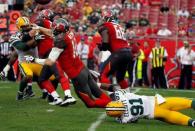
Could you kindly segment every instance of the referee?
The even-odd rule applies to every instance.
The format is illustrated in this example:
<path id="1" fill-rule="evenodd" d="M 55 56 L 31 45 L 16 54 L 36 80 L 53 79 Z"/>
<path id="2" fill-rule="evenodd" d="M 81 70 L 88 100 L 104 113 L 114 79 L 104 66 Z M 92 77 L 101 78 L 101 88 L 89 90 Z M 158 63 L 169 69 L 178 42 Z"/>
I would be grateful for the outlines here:
<path id="1" fill-rule="evenodd" d="M 185 41 L 183 42 L 184 46 L 179 49 L 177 53 L 178 62 L 181 64 L 181 72 L 180 79 L 178 87 L 180 89 L 185 89 L 183 88 L 191 89 L 192 85 L 192 72 L 193 62 L 195 59 L 195 53 L 191 48 L 191 47 L 188 42 L 189 41 Z"/>
<path id="2" fill-rule="evenodd" d="M 167 61 L 167 57 L 168 55 L 166 49 L 160 45 L 160 41 L 161 40 L 157 39 L 155 47 L 153 48 L 152 49 L 149 55 L 151 66 L 152 64 L 152 86 L 153 88 L 157 88 L 161 87 L 162 88 L 166 88 L 164 89 L 168 88 L 164 70 L 165 62 Z"/>
<path id="3" fill-rule="evenodd" d="M 8 41 L 9 37 L 7 34 L 4 34 L 2 37 L 1 41 L 0 39 L 0 71 L 2 71 L 7 64 L 9 60 L 9 56 L 13 50 L 13 49 L 9 43 Z M 8 73 L 8 77 L 7 75 L 8 80 L 13 81 L 15 81 L 14 73 L 12 68 L 11 68 Z"/>

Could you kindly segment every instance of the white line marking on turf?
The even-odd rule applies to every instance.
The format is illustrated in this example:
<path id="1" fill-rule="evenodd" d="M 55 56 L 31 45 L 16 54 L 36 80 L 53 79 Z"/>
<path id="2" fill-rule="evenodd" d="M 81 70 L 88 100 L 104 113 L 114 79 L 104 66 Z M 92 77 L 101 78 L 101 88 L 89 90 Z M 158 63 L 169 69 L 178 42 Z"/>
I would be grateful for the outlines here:
<path id="1" fill-rule="evenodd" d="M 50 112 L 48 113 L 53 112 L 56 110 L 51 109 L 47 109 L 46 112 Z"/>
<path id="2" fill-rule="evenodd" d="M 98 117 L 97 121 L 93 122 L 89 128 L 88 127 L 88 131 L 95 131 L 96 129 L 106 117 L 106 113 L 105 112 L 103 113 Z"/>
<path id="3" fill-rule="evenodd" d="M 8 89 L 12 87 L 0 86 L 0 89 Z"/>
<path id="4" fill-rule="evenodd" d="M 132 93 L 136 93 L 140 91 L 141 89 L 142 88 L 137 88 L 133 91 L 132 92 Z"/>

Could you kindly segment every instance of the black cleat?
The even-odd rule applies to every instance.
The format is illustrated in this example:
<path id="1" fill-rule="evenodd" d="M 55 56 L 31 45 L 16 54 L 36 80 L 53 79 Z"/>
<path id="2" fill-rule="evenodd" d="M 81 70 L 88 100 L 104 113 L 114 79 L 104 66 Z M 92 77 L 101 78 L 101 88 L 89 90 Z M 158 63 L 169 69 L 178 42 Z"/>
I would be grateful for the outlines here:
<path id="1" fill-rule="evenodd" d="M 54 100 L 53 96 L 52 95 L 48 95 L 48 102 L 53 102 Z"/>
<path id="2" fill-rule="evenodd" d="M 25 93 L 21 92 L 18 91 L 16 98 L 16 100 L 23 100 L 24 96 L 24 94 Z"/>
<path id="3" fill-rule="evenodd" d="M 65 96 L 64 99 L 60 105 L 61 106 L 65 106 L 72 105 L 76 103 L 76 99 L 74 97 L 70 96 Z"/>

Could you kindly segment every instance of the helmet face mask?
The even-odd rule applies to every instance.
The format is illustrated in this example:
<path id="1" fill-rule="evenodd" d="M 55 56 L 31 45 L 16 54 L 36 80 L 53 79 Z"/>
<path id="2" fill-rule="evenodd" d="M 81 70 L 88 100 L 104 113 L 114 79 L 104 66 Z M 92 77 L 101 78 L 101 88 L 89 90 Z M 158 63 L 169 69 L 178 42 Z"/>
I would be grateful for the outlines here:
<path id="1" fill-rule="evenodd" d="M 102 21 L 105 22 L 112 22 L 114 19 L 114 15 L 112 11 L 110 10 L 106 10 L 102 12 Z"/>
<path id="2" fill-rule="evenodd" d="M 27 32 L 31 30 L 32 28 L 32 26 L 30 25 L 25 25 L 20 27 L 22 32 Z"/>

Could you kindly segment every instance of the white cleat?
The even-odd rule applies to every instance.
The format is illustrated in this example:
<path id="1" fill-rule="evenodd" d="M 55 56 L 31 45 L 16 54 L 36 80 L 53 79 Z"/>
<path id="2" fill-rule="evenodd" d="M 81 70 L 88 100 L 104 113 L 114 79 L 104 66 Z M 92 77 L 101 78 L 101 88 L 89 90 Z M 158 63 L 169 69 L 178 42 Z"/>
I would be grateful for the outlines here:
<path id="1" fill-rule="evenodd" d="M 63 100 L 62 99 L 58 97 L 59 98 L 54 98 L 54 101 L 49 103 L 51 105 L 60 105 L 61 104 Z"/>
<path id="2" fill-rule="evenodd" d="M 65 96 L 63 102 L 59 105 L 61 106 L 65 106 L 72 105 L 76 103 L 76 99 L 74 97 L 70 96 Z"/>

